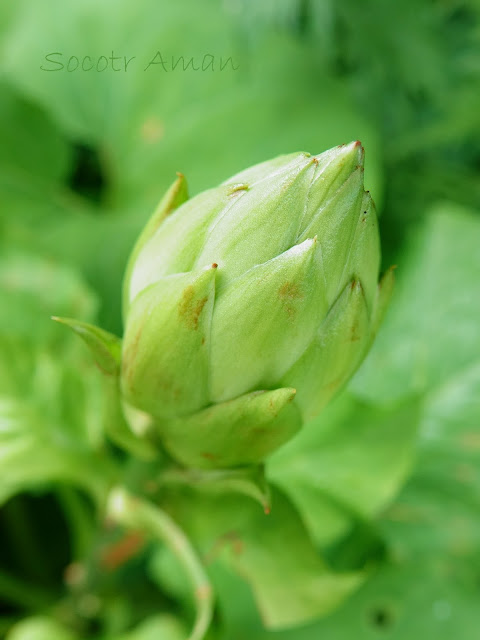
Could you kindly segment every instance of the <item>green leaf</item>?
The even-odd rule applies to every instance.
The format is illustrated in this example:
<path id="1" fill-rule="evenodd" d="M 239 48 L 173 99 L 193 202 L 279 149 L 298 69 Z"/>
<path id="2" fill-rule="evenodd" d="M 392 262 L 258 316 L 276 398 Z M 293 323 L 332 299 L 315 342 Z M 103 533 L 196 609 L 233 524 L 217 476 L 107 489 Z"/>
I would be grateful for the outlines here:
<path id="1" fill-rule="evenodd" d="M 414 456 L 419 417 L 418 401 L 411 401 L 397 407 L 383 409 L 363 403 L 345 393 L 323 411 L 319 418 L 305 425 L 298 435 L 270 458 L 267 465 L 267 476 L 282 487 L 299 509 L 315 540 L 325 546 L 351 525 L 352 516 L 369 519 L 380 511 L 395 495 L 410 471 Z"/>
<path id="2" fill-rule="evenodd" d="M 182 622 L 168 614 L 161 614 L 151 617 L 140 624 L 131 632 L 117 636 L 110 640 L 184 640 L 187 636 L 187 630 Z"/>
<path id="3" fill-rule="evenodd" d="M 192 0 L 163 6 L 149 0 L 141 0 L 135 13 L 127 1 L 62 5 L 60 0 L 49 0 L 40 11 L 35 2 L 27 2 L 5 40 L 5 67 L 18 85 L 53 115 L 72 138 L 85 140 L 100 147 L 107 156 L 107 166 L 113 179 L 116 202 L 135 201 L 135 215 L 140 229 L 174 172 L 180 170 L 187 176 L 194 192 L 207 188 L 248 166 L 279 154 L 301 150 L 318 152 L 360 136 L 369 152 L 367 168 L 369 186 L 378 194 L 379 171 L 378 138 L 375 130 L 356 108 L 342 79 L 338 81 L 321 72 L 316 61 L 317 45 L 301 45 L 287 33 L 278 33 L 254 48 L 237 37 L 238 18 L 223 12 L 213 2 L 201 7 Z M 101 55 L 110 56 L 112 47 L 121 59 L 114 64 L 123 70 L 115 73 L 110 66 L 105 72 L 43 71 L 38 67 L 46 66 L 45 55 L 54 50 L 62 53 L 61 62 L 66 66 L 70 55 L 90 55 L 95 65 Z M 172 72 L 171 61 L 183 54 L 185 63 L 193 56 L 199 66 L 215 41 L 215 71 L 182 71 L 182 63 Z M 169 67 L 166 72 L 158 65 L 145 69 L 160 47 Z M 221 56 L 225 62 L 230 55 L 237 70 L 219 70 Z M 124 57 L 135 57 L 126 71 Z M 208 161 L 199 161 L 208 149 Z M 105 33 L 110 44 L 105 51 Z M 105 103 L 109 105 L 108 118 L 104 108 Z M 317 125 L 328 121 L 329 127 Z M 262 65 L 254 65 L 261 58 Z"/>
<path id="4" fill-rule="evenodd" d="M 77 334 L 78 334 L 87 345 L 94 356 L 96 363 L 105 374 L 118 376 L 120 370 L 121 356 L 121 339 L 114 335 L 102 329 L 91 324 L 70 318 L 65 318 L 52 316 L 53 320 L 69 327 Z"/>
<path id="5" fill-rule="evenodd" d="M 223 469 L 207 470 L 171 468 L 161 473 L 161 484 L 172 485 L 186 485 L 208 494 L 238 493 L 254 499 L 261 505 L 265 513 L 269 513 L 271 509 L 271 501 L 270 488 L 265 477 L 263 465 L 253 466 L 235 469 Z"/>
<path id="6" fill-rule="evenodd" d="M 480 233 L 480 221 L 477 215 L 456 205 L 445 203 L 433 208 L 417 235 L 413 237 L 399 263 L 397 285 L 386 320 L 380 330 L 374 345 L 361 370 L 353 381 L 351 387 L 355 393 L 374 402 L 386 404 L 416 393 L 423 393 L 445 383 L 477 360 L 480 347 L 478 320 L 480 316 L 480 296 L 472 294 L 478 289 L 476 274 L 480 271 L 480 257 L 477 240 Z"/>
<path id="7" fill-rule="evenodd" d="M 0 190 L 8 184 L 9 180 L 21 179 L 25 182 L 30 181 L 42 187 L 63 179 L 68 171 L 71 161 L 71 151 L 57 123 L 37 104 L 30 101 L 11 85 L 3 79 L 0 83 L 0 166 L 2 170 L 2 177 L 0 181 Z"/>
<path id="8" fill-rule="evenodd" d="M 101 499 L 106 485 L 106 477 L 101 474 L 109 469 L 100 468 L 85 444 L 68 437 L 68 433 L 49 423 L 48 417 L 23 401 L 17 399 L 0 396 L 0 503 L 4 502 L 17 493 L 61 481 L 74 484 L 85 489 L 97 499 Z"/>
<path id="9" fill-rule="evenodd" d="M 18 623 L 11 629 L 7 635 L 6 640 L 74 640 L 78 637 L 56 621 L 50 618 L 38 616 L 25 619 Z"/>
<path id="10" fill-rule="evenodd" d="M 49 319 L 54 311 L 67 315 L 75 315 L 88 320 L 94 316 L 98 306 L 97 299 L 76 271 L 50 259 L 10 248 L 0 256 L 0 334 L 11 339 L 19 339 L 29 344 L 40 343 L 59 346 L 66 342 L 55 329 Z"/>
<path id="11" fill-rule="evenodd" d="M 476 629 L 479 621 L 477 602 L 478 598 L 474 583 L 462 576 L 461 572 L 452 572 L 440 564 L 420 561 L 414 564 L 394 563 L 387 564 L 357 591 L 344 606 L 328 617 L 299 629 L 269 633 L 262 632 L 252 621 L 248 637 L 254 640 L 315 640 L 325 638 L 376 640 L 380 637 L 387 637 L 392 640 L 404 640 L 408 638 L 422 638 L 448 640 L 453 637 L 460 640 L 473 640 L 472 631 Z M 241 640 L 244 617 L 240 626 L 226 636 L 226 640 Z"/>
<path id="12" fill-rule="evenodd" d="M 331 573 L 316 551 L 297 513 L 288 500 L 281 492 L 275 489 L 272 493 L 272 511 L 266 516 L 252 500 L 234 496 L 210 498 L 194 493 L 173 494 L 169 504 L 175 516 L 189 533 L 205 555 L 215 582 L 215 567 L 220 566 L 229 566 L 249 584 L 265 625 L 273 629 L 301 624 L 335 609 L 366 577 L 361 573 Z"/>

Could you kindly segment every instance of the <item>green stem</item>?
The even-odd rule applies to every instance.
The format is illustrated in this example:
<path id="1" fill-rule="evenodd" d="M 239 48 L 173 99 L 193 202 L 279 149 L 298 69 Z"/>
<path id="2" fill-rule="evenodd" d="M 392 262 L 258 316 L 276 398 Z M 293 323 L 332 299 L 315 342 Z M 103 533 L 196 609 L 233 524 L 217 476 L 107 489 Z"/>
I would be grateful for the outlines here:
<path id="1" fill-rule="evenodd" d="M 86 502 L 87 498 L 79 493 L 76 489 L 68 485 L 64 486 L 59 486 L 56 491 L 57 497 L 69 524 L 73 561 L 83 560 L 87 557 L 94 535 L 95 527 L 93 511 Z"/>
<path id="2" fill-rule="evenodd" d="M 183 567 L 190 581 L 195 594 L 196 612 L 196 619 L 191 633 L 188 640 L 202 640 L 207 632 L 212 618 L 213 608 L 213 591 L 207 575 L 200 560 L 186 535 L 178 525 L 171 519 L 169 515 L 156 506 L 138 497 L 129 494 L 124 488 L 119 487 L 112 490 L 107 505 L 107 514 L 118 523 L 137 531 L 143 531 L 148 534 L 164 541 L 175 555 Z"/>

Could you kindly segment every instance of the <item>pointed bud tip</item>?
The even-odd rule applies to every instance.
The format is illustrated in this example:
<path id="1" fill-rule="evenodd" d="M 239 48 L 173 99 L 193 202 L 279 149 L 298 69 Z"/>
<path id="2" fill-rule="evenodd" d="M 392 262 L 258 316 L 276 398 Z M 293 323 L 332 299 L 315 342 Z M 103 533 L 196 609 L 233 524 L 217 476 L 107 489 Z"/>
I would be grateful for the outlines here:
<path id="1" fill-rule="evenodd" d="M 364 150 L 359 140 L 347 144 L 343 144 L 316 155 L 312 161 L 319 167 L 316 169 L 319 178 L 325 175 L 325 170 L 334 176 L 340 172 L 344 174 L 345 180 L 352 173 L 358 172 L 359 174 L 363 174 L 364 168 Z"/>
<path id="2" fill-rule="evenodd" d="M 356 158 L 357 167 L 363 169 L 365 153 L 364 148 L 359 140 L 357 140 L 350 143 L 342 145 L 341 144 L 339 148 L 343 149 L 345 155 L 350 155 L 350 154 Z"/>

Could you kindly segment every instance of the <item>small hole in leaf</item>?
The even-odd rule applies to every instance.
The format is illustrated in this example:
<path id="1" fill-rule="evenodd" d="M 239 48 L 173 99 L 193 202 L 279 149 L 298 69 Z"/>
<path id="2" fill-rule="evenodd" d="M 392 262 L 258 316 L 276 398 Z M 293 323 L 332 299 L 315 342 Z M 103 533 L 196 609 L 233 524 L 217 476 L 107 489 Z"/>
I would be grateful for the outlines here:
<path id="1" fill-rule="evenodd" d="M 390 628 L 393 623 L 394 619 L 393 613 L 389 608 L 385 607 L 377 607 L 370 612 L 369 618 L 373 626 L 379 629 L 386 629 Z"/>
<path id="2" fill-rule="evenodd" d="M 73 157 L 72 170 L 68 179 L 68 185 L 73 191 L 95 203 L 99 203 L 102 201 L 106 185 L 106 177 L 103 170 L 99 153 L 95 148 L 81 143 L 75 143 L 73 146 Z"/>

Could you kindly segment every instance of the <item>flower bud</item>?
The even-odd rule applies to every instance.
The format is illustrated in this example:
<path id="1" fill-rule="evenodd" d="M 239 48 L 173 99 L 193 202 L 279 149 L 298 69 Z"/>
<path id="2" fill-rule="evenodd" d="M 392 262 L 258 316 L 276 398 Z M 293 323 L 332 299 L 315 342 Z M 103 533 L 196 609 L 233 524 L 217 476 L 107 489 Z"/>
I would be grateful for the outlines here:
<path id="1" fill-rule="evenodd" d="M 128 403 L 152 416 L 165 448 L 182 463 L 199 467 L 225 467 L 259 462 L 294 435 L 304 421 L 314 417 L 356 370 L 371 344 L 391 292 L 391 272 L 387 277 L 387 286 L 378 287 L 380 245 L 374 204 L 363 186 L 363 149 L 358 141 L 312 156 L 304 152 L 282 156 L 243 171 L 220 185 L 188 200 L 184 178 L 180 174 L 141 235 L 131 256 L 124 282 L 124 313 L 125 327 L 119 375 L 121 392 Z"/>

